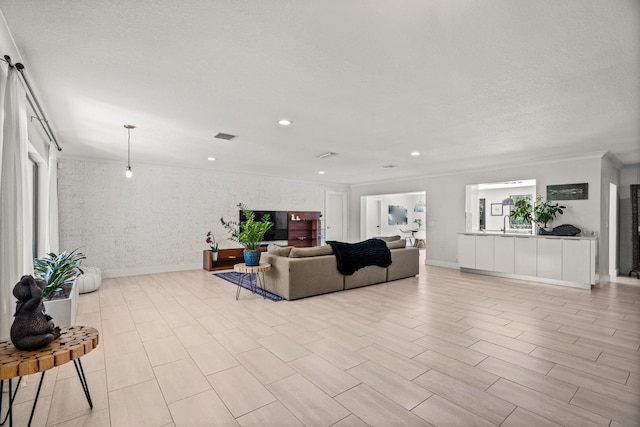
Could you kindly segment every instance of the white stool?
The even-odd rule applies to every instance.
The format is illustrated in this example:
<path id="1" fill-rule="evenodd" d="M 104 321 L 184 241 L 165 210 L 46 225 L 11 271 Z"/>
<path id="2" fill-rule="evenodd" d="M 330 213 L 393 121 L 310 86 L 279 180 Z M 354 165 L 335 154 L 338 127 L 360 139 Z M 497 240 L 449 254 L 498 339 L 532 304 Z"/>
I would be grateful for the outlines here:
<path id="1" fill-rule="evenodd" d="M 95 291 L 100 287 L 102 280 L 101 269 L 96 267 L 85 267 L 83 269 L 84 273 L 76 279 L 76 284 L 79 288 L 79 294 L 87 293 Z"/>

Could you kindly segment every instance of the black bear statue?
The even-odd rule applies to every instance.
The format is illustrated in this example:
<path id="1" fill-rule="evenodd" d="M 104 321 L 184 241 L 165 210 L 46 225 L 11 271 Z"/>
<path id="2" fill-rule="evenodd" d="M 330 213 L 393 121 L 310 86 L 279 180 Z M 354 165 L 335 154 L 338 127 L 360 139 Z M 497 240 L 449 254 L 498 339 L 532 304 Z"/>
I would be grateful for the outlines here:
<path id="1" fill-rule="evenodd" d="M 46 281 L 39 279 L 35 279 L 30 275 L 24 275 L 15 286 L 13 290 L 13 294 L 17 299 L 15 317 L 10 333 L 11 340 L 15 347 L 20 350 L 35 350 L 46 346 L 60 336 L 60 328 L 55 326 L 51 317 L 46 314 L 43 302 L 43 291 L 46 285 Z"/>

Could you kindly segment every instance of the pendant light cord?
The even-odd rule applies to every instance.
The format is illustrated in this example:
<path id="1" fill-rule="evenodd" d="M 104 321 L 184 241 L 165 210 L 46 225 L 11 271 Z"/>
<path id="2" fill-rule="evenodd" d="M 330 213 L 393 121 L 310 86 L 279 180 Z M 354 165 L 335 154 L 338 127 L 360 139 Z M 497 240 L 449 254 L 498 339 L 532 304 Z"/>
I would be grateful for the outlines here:
<path id="1" fill-rule="evenodd" d="M 127 165 L 130 169 L 130 134 L 131 128 L 127 128 L 128 134 L 128 160 Z"/>

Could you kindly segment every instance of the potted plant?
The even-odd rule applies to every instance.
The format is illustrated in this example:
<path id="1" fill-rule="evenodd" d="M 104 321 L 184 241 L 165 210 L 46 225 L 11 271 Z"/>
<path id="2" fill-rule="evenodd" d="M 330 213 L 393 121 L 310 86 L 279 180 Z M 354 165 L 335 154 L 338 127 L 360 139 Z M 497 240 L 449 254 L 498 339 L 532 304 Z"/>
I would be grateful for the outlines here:
<path id="1" fill-rule="evenodd" d="M 557 216 L 563 214 L 563 209 L 566 209 L 566 206 L 559 205 L 558 203 L 552 203 L 548 201 L 543 201 L 542 196 L 537 195 L 535 204 L 532 206 L 529 200 L 523 199 L 517 201 L 511 211 L 511 216 L 514 218 L 521 218 L 526 222 L 536 222 L 539 228 L 542 227 L 547 228 L 549 223 Z"/>
<path id="2" fill-rule="evenodd" d="M 259 265 L 260 257 L 260 246 L 265 234 L 275 223 L 269 221 L 269 214 L 264 214 L 260 220 L 256 221 L 255 213 L 247 208 L 242 202 L 236 206 L 241 210 L 244 219 L 239 222 L 235 221 L 226 221 L 221 217 L 220 219 L 222 224 L 231 234 L 230 239 L 239 243 L 245 248 L 244 253 L 245 264 L 248 266 L 255 266 Z"/>
<path id="3" fill-rule="evenodd" d="M 62 327 L 74 325 L 77 311 L 78 289 L 74 285 L 77 278 L 84 273 L 81 267 L 82 261 L 87 257 L 76 249 L 72 251 L 64 250 L 60 254 L 50 253 L 43 257 L 34 259 L 34 273 L 40 278 L 46 281 L 47 285 L 43 291 L 45 310 L 54 320 L 55 324 Z"/>
<path id="4" fill-rule="evenodd" d="M 548 226 L 548 223 L 553 220 L 557 216 L 563 214 L 563 210 L 567 206 L 562 206 L 557 203 L 553 204 L 548 201 L 542 201 L 542 197 L 538 195 L 536 199 L 536 203 L 533 209 L 533 214 L 538 225 L 544 224 L 545 230 Z"/>
<path id="5" fill-rule="evenodd" d="M 210 247 L 211 254 L 212 260 L 213 262 L 217 261 L 218 257 L 218 245 L 212 232 L 210 231 L 209 231 L 206 236 L 206 242 Z"/>

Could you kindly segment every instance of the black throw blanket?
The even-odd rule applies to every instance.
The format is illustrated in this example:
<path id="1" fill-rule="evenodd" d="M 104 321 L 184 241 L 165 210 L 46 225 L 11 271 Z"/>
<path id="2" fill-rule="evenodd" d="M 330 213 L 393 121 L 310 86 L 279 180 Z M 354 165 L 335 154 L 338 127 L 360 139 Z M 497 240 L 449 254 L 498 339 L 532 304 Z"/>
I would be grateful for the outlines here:
<path id="1" fill-rule="evenodd" d="M 357 270 L 370 265 L 375 265 L 386 268 L 392 263 L 390 251 L 386 244 L 383 240 L 373 238 L 368 240 L 353 244 L 335 241 L 326 241 L 332 248 L 337 260 L 337 268 L 341 274 L 347 276 L 351 275 Z"/>

